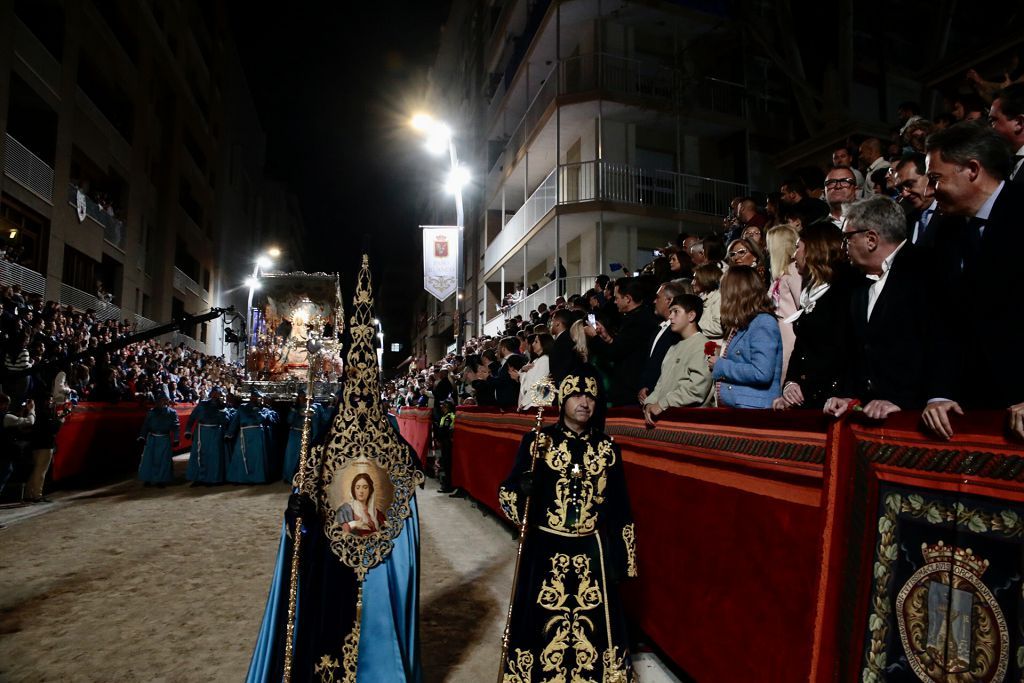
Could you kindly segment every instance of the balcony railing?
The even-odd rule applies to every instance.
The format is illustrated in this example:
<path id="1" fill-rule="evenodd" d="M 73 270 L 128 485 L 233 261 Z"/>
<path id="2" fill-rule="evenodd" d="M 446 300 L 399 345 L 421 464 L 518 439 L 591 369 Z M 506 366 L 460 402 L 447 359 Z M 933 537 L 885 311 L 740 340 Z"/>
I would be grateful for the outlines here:
<path id="1" fill-rule="evenodd" d="M 105 240 L 123 252 L 125 250 L 126 232 L 124 223 L 103 209 L 91 198 L 85 195 L 86 213 L 87 218 L 91 219 L 102 227 Z M 68 202 L 77 212 L 77 206 L 79 189 L 74 183 L 69 184 Z"/>
<path id="2" fill-rule="evenodd" d="M 659 170 L 650 171 L 633 166 L 602 161 L 588 161 L 559 166 L 556 180 L 554 169 L 526 202 L 505 225 L 486 249 L 484 256 L 484 271 L 489 272 L 535 227 L 554 206 L 597 201 L 602 201 L 654 208 L 675 213 L 692 213 L 715 216 L 721 214 L 732 198 L 748 194 L 746 185 L 729 181 Z"/>
<path id="3" fill-rule="evenodd" d="M 746 185 L 717 179 L 659 170 L 650 171 L 632 166 L 602 161 L 590 161 L 564 165 L 559 168 L 559 205 L 590 201 L 607 201 L 645 206 L 677 212 L 719 215 L 733 197 L 745 195 L 747 191 Z"/>
<path id="4" fill-rule="evenodd" d="M 504 256 L 556 205 L 557 191 L 555 173 L 553 169 L 524 204 L 506 224 L 487 248 L 484 257 L 484 271 L 490 271 L 496 264 L 498 259 Z"/>
<path id="5" fill-rule="evenodd" d="M 54 171 L 50 166 L 8 133 L 5 133 L 4 158 L 4 173 L 52 206 L 53 192 L 53 179 Z"/>
<path id="6" fill-rule="evenodd" d="M 60 86 L 61 65 L 48 50 L 19 18 L 14 17 L 14 51 L 27 67 L 33 71 L 47 86 L 54 94 L 58 93 Z"/>
<path id="7" fill-rule="evenodd" d="M 748 90 L 744 85 L 710 77 L 696 82 L 689 91 L 699 107 L 717 113 L 730 115 L 745 118 L 747 114 Z"/>
<path id="8" fill-rule="evenodd" d="M 15 263 L 0 260 L 0 285 L 10 286 L 19 285 L 23 292 L 45 296 L 45 289 L 46 279 L 44 275 Z"/>
<path id="9" fill-rule="evenodd" d="M 110 120 L 90 97 L 79 87 L 76 92 L 76 101 L 82 109 L 95 119 L 97 123 L 106 129 L 110 149 L 114 156 L 125 165 L 129 164 L 131 156 L 131 149 L 130 145 L 122 133 Z"/>
<path id="10" fill-rule="evenodd" d="M 63 305 L 70 305 L 74 308 L 82 311 L 92 309 L 97 320 L 121 320 L 121 309 L 117 306 L 102 300 L 95 296 L 62 282 L 60 289 L 60 297 L 59 302 Z"/>
<path id="11" fill-rule="evenodd" d="M 672 101 L 681 97 L 683 92 L 681 72 L 677 69 L 655 63 L 604 53 L 594 53 L 570 58 L 555 64 L 545 78 L 510 135 L 506 144 L 506 151 L 516 152 L 522 147 L 527 137 L 540 121 L 555 96 L 597 90 L 601 90 L 625 96 L 640 97 Z M 492 114 L 499 109 L 492 104 Z"/>
<path id="12" fill-rule="evenodd" d="M 209 298 L 208 292 L 204 289 L 194 280 L 182 271 L 176 267 L 173 270 L 173 278 L 172 283 L 174 288 L 182 292 L 190 292 L 203 300 L 208 302 Z"/>
<path id="13" fill-rule="evenodd" d="M 552 306 L 559 295 L 555 281 L 551 281 L 523 299 L 509 306 L 500 307 L 496 314 L 486 322 L 483 333 L 490 336 L 497 336 L 502 334 L 505 328 L 505 321 L 518 315 L 522 316 L 524 320 L 528 320 L 530 312 L 536 309 L 542 303 Z M 596 282 L 596 276 L 582 276 L 561 278 L 565 284 L 563 295 L 567 297 L 574 294 L 583 294 L 594 287 Z"/>

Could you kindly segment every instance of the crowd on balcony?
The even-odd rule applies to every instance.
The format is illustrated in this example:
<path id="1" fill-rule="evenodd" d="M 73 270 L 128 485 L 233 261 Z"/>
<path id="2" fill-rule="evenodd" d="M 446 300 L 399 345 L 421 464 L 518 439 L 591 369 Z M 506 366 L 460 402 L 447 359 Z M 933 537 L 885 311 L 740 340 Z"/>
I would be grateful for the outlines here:
<path id="1" fill-rule="evenodd" d="M 856 145 L 838 144 L 827 167 L 794 170 L 774 194 L 733 199 L 721 230 L 701 236 L 682 234 L 637 274 L 613 280 L 599 275 L 595 289 L 540 304 L 527 315 L 509 316 L 503 337 L 470 339 L 463 350 L 397 381 L 388 397 L 397 405 L 439 406 L 445 402 L 529 409 L 534 402 L 533 385 L 546 375 L 556 384 L 579 363 L 591 364 L 603 375 L 606 406 L 640 406 L 650 427 L 665 409 L 714 405 L 750 409 L 814 408 L 836 417 L 852 412 L 877 422 L 898 411 L 921 411 L 923 425 L 940 438 L 951 438 L 956 416 L 976 410 L 1007 410 L 1009 429 L 1024 439 L 1024 369 L 1011 355 L 1024 345 L 1024 318 L 1018 311 L 1024 288 L 1016 272 L 1015 237 L 1024 206 L 1024 82 L 995 91 L 989 104 L 969 96 L 955 100 L 952 111 L 928 122 L 913 103 L 901 104 L 893 140 L 867 138 Z"/>
<path id="2" fill-rule="evenodd" d="M 93 189 L 92 184 L 89 180 L 80 180 L 72 179 L 71 184 L 95 204 L 100 212 L 112 218 L 119 220 L 124 220 L 122 209 L 115 201 L 110 194 L 104 191 Z"/>
<path id="3" fill-rule="evenodd" d="M 28 265 L 23 246 L 12 242 L 5 244 L 0 243 L 0 261 L 4 261 L 21 265 Z"/>

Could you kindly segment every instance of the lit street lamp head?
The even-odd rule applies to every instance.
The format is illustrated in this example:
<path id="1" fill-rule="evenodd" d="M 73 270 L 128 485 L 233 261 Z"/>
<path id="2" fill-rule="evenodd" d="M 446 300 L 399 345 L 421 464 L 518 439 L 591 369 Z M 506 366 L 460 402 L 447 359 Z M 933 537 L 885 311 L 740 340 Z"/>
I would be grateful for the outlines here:
<path id="1" fill-rule="evenodd" d="M 271 267 L 273 263 L 270 258 L 265 256 L 262 256 L 257 259 L 256 263 L 260 269 L 265 270 Z"/>
<path id="2" fill-rule="evenodd" d="M 446 191 L 451 194 L 455 194 L 460 191 L 470 182 L 470 175 L 469 170 L 465 167 L 460 165 L 453 168 L 450 172 L 445 185 Z"/>

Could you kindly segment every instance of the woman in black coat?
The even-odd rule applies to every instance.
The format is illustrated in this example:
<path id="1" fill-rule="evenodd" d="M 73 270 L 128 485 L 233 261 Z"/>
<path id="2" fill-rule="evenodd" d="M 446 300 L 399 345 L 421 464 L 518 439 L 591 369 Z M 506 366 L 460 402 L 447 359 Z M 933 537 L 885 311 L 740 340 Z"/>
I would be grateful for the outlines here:
<path id="1" fill-rule="evenodd" d="M 849 361 L 848 347 L 850 336 L 850 302 L 854 285 L 862 277 L 849 265 L 842 245 L 842 234 L 832 223 L 809 225 L 802 230 L 795 261 L 803 280 L 800 307 L 793 323 L 796 339 L 784 382 L 782 395 L 773 402 L 774 410 L 800 407 L 821 409 L 828 398 L 834 395 L 840 379 Z"/>

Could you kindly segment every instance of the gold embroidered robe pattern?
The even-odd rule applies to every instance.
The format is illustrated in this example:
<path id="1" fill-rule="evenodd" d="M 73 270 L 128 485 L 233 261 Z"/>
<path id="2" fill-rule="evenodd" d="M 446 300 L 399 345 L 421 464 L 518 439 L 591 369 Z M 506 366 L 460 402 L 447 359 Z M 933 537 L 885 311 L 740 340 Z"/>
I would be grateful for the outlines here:
<path id="1" fill-rule="evenodd" d="M 526 500 L 521 484 L 530 467 L 531 449 L 537 438 L 538 457 L 531 487 L 530 518 L 511 619 L 508 655 L 503 665 L 503 683 L 604 683 L 633 681 L 625 624 L 615 584 L 619 578 L 637 576 L 634 532 L 619 449 L 607 435 L 590 432 L 579 435 L 557 424 L 524 437 L 513 471 L 499 489 L 499 503 L 507 518 L 520 525 Z"/>

